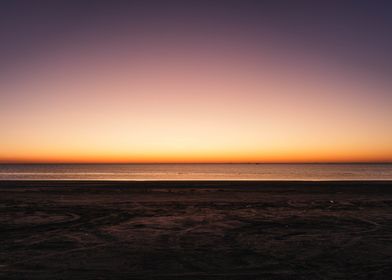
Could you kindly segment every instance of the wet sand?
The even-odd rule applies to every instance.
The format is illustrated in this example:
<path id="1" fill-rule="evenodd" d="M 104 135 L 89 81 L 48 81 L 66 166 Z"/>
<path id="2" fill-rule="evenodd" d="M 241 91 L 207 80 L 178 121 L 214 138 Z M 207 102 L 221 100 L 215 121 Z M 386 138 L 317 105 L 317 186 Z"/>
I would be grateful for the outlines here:
<path id="1" fill-rule="evenodd" d="M 0 279 L 392 279 L 392 182 L 41 182 L 14 182 L 0 181 Z"/>

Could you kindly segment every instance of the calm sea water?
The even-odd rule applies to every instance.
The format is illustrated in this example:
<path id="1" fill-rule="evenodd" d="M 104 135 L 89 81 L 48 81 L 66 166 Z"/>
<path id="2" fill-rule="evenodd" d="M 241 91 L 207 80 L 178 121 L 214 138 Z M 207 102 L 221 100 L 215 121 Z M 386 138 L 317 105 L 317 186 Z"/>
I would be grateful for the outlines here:
<path id="1" fill-rule="evenodd" d="M 2 164 L 0 167 L 0 180 L 392 180 L 392 164 L 50 164 L 38 164 L 8 165 Z"/>

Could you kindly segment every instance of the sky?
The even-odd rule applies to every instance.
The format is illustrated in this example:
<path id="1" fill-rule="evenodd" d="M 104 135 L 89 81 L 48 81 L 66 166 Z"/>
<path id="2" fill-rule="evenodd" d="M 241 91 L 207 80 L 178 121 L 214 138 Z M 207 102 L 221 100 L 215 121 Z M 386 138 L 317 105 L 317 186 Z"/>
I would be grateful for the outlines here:
<path id="1" fill-rule="evenodd" d="M 392 162 L 392 1 L 218 1 L 190 0 L 176 1 L 17 1 L 0 1 L 0 163 L 32 162 L 293 162 Z"/>

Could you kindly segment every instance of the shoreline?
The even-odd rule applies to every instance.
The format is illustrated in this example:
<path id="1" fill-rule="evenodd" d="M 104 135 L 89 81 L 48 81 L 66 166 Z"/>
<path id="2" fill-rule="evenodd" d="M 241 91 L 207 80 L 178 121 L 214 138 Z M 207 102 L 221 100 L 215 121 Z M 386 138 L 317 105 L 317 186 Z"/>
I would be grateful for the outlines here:
<path id="1" fill-rule="evenodd" d="M 194 180 L 143 181 L 84 180 L 0 180 L 0 190 L 25 189 L 27 190 L 36 188 L 45 189 L 49 189 L 90 190 L 105 190 L 109 191 L 118 189 L 127 190 L 181 189 L 202 189 L 239 191 L 243 192 L 250 191 L 271 192 L 280 191 L 311 192 L 335 192 L 339 193 L 346 192 L 354 194 L 357 192 L 378 193 L 392 193 L 392 181 L 379 180 L 375 181 L 364 180 L 338 181 L 274 181 L 246 181 L 232 180 L 220 181 L 202 180 L 198 181 Z"/>

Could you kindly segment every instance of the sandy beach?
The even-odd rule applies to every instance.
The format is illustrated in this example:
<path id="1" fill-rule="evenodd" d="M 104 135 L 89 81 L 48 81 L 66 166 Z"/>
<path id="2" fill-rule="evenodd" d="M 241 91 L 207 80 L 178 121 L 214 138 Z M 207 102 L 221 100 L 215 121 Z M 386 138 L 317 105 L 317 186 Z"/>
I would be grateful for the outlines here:
<path id="1" fill-rule="evenodd" d="M 0 279 L 392 279 L 392 182 L 194 182 L 103 182 L 49 181 L 44 182 L 12 181 L 0 181 Z"/>

